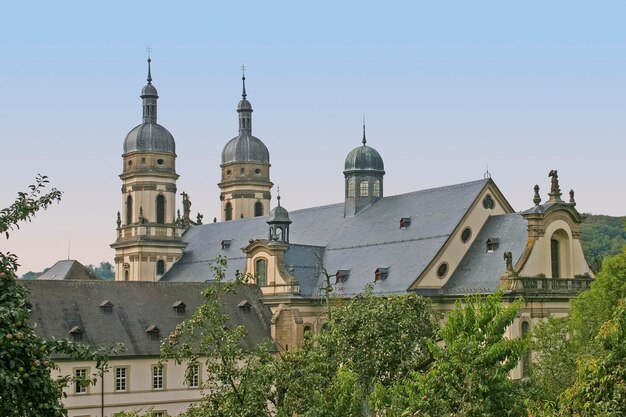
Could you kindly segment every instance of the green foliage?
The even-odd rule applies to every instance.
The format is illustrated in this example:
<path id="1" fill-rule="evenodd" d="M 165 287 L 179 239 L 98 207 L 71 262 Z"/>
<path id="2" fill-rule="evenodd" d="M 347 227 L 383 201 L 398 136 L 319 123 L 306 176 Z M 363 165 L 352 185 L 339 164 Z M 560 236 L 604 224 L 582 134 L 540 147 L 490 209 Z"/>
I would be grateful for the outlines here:
<path id="1" fill-rule="evenodd" d="M 626 297 L 626 250 L 619 254 L 608 257 L 604 260 L 602 268 L 589 290 L 579 295 L 572 303 L 570 314 L 573 330 L 576 336 L 581 338 L 586 342 L 593 342 L 601 324 L 609 320 L 612 315 L 612 309 L 620 299 Z"/>
<path id="2" fill-rule="evenodd" d="M 575 381 L 576 373 L 577 359 L 582 348 L 579 338 L 571 338 L 570 321 L 566 318 L 559 318 L 549 317 L 546 321 L 537 325 L 533 331 L 533 349 L 537 354 L 531 368 L 531 381 L 529 389 L 529 396 L 532 402 L 537 403 L 555 402 L 566 387 L 570 386 Z"/>
<path id="3" fill-rule="evenodd" d="M 386 296 L 375 296 L 369 287 L 362 295 L 337 302 L 330 321 L 321 333 L 313 336 L 301 346 L 283 355 L 276 363 L 276 395 L 275 402 L 285 417 L 295 414 L 304 416 L 341 415 L 329 413 L 333 406 L 356 413 L 347 415 L 361 415 L 362 408 L 367 405 L 367 397 L 375 382 L 386 385 L 405 377 L 410 371 L 424 369 L 431 359 L 427 342 L 437 334 L 439 316 L 433 313 L 430 301 L 414 294 Z M 349 384 L 343 382 L 348 380 L 353 381 Z"/>
<path id="4" fill-rule="evenodd" d="M 17 282 L 16 271 L 18 267 L 18 258 L 12 253 L 0 253 L 0 416 L 45 417 L 67 415 L 60 401 L 63 387 L 72 382 L 71 377 L 51 378 L 50 371 L 58 368 L 52 357 L 62 354 L 72 359 L 94 360 L 100 369 L 105 369 L 108 350 L 95 350 L 83 345 L 64 340 L 46 339 L 37 336 L 29 325 L 30 311 L 27 290 Z M 44 195 L 43 190 L 48 181 L 46 177 L 38 176 L 36 184 L 29 187 L 30 193 L 18 193 L 18 198 L 11 206 L 0 211 L 0 233 L 9 238 L 8 230 L 19 228 L 19 221 L 29 221 L 38 210 L 45 209 L 53 202 L 60 199 L 61 193 L 55 189 Z"/>
<path id="5" fill-rule="evenodd" d="M 86 267 L 105 280 L 113 280 L 115 275 L 114 271 L 114 267 L 111 263 L 107 261 L 102 261 L 97 267 L 91 264 Z"/>
<path id="6" fill-rule="evenodd" d="M 505 339 L 505 332 L 519 312 L 522 303 L 519 299 L 506 306 L 501 299 L 502 293 L 496 293 L 483 300 L 477 297 L 468 298 L 464 304 L 458 301 L 454 311 L 449 314 L 447 322 L 440 332 L 442 343 L 431 341 L 430 346 L 434 360 L 427 372 L 411 372 L 408 377 L 389 387 L 378 384 L 372 399 L 372 405 L 380 415 L 391 416 L 495 416 L 527 416 L 520 386 L 509 378 L 509 374 L 529 347 L 528 339 Z"/>
<path id="7" fill-rule="evenodd" d="M 588 215 L 582 226 L 582 233 L 581 240 L 584 252 L 594 272 L 599 272 L 604 257 L 620 253 L 626 243 L 626 217 L 614 217 L 602 215 Z"/>
<path id="8" fill-rule="evenodd" d="M 347 366 L 341 366 L 337 371 L 330 384 L 326 389 L 318 389 L 310 393 L 311 399 L 307 410 L 301 415 L 304 417 L 359 417 L 364 414 L 363 401 L 365 394 L 364 390 L 359 380 L 359 375 Z"/>
<path id="9" fill-rule="evenodd" d="M 582 391 L 594 389 L 588 383 L 588 377 L 594 368 L 598 372 L 604 371 L 596 367 L 610 359 L 611 353 L 601 334 L 606 331 L 607 324 L 615 317 L 615 308 L 626 296 L 626 250 L 622 253 L 605 258 L 601 270 L 589 289 L 572 300 L 569 318 L 560 320 L 551 319 L 535 327 L 534 332 L 536 356 L 536 362 L 533 366 L 529 406 L 536 415 L 569 415 L 569 407 L 574 397 L 580 397 Z M 581 372 L 588 376 L 581 380 Z"/>
<path id="10" fill-rule="evenodd" d="M 39 272 L 35 272 L 31 271 L 27 272 L 20 277 L 19 279 L 26 280 L 34 280 L 38 278 L 46 272 L 50 268 L 45 268 L 43 271 Z"/>
<path id="11" fill-rule="evenodd" d="M 204 303 L 194 313 L 190 319 L 180 323 L 168 339 L 161 343 L 162 360 L 174 359 L 177 364 L 188 363 L 187 378 L 191 377 L 191 365 L 197 365 L 201 359 L 209 373 L 207 379 L 203 382 L 204 396 L 202 401 L 192 406 L 185 415 L 189 416 L 252 417 L 269 415 L 268 398 L 272 382 L 269 364 L 272 360 L 269 344 L 261 344 L 252 352 L 246 351 L 241 344 L 247 333 L 243 325 L 232 328 L 227 327 L 228 316 L 221 311 L 219 298 L 222 293 L 236 291 L 238 286 L 243 285 L 244 276 L 238 276 L 234 282 L 223 282 L 226 268 L 226 257 L 219 257 L 212 267 L 216 283 L 207 287 L 203 292 Z"/>

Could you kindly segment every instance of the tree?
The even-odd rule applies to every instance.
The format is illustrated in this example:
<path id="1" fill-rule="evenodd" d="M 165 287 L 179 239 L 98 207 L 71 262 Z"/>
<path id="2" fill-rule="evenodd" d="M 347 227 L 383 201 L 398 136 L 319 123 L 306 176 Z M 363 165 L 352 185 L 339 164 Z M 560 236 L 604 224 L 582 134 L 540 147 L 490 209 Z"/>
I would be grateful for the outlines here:
<path id="1" fill-rule="evenodd" d="M 536 415 L 542 412 L 546 415 L 553 415 L 568 402 L 562 398 L 576 384 L 580 385 L 581 364 L 603 363 L 610 354 L 602 338 L 598 336 L 605 324 L 613 318 L 615 313 L 614 309 L 626 296 L 626 249 L 621 254 L 605 257 L 601 270 L 596 277 L 589 290 L 578 295 L 571 303 L 569 318 L 559 320 L 553 319 L 540 324 L 534 328 L 534 348 L 537 353 L 531 376 L 530 405 Z"/>
<path id="2" fill-rule="evenodd" d="M 177 364 L 187 363 L 187 378 L 191 377 L 191 370 L 201 359 L 209 372 L 207 380 L 203 382 L 204 398 L 187 411 L 186 416 L 218 417 L 247 417 L 270 416 L 268 399 L 272 383 L 270 369 L 272 358 L 270 343 L 262 343 L 252 352 L 246 351 L 242 344 L 246 331 L 243 326 L 227 327 L 228 316 L 221 311 L 219 302 L 221 294 L 235 291 L 243 282 L 245 277 L 239 274 L 233 282 L 224 282 L 226 266 L 226 257 L 219 257 L 211 267 L 216 281 L 203 291 L 204 304 L 198 307 L 191 318 L 179 324 L 169 338 L 163 341 L 161 346 L 162 360 L 173 359 Z"/>
<path id="3" fill-rule="evenodd" d="M 616 417 L 626 415 L 626 342 L 626 299 L 622 299 L 614 309 L 613 317 L 602 325 L 596 338 L 598 344 L 602 346 L 606 354 L 599 357 L 587 356 L 579 361 L 577 376 L 575 383 L 565 391 L 560 400 L 560 415 L 567 416 L 590 417 Z"/>
<path id="4" fill-rule="evenodd" d="M 0 253 L 0 416 L 45 417 L 67 415 L 61 402 L 62 389 L 71 381 L 71 377 L 52 378 L 50 372 L 57 367 L 52 357 L 61 354 L 74 358 L 95 360 L 97 367 L 105 367 L 107 350 L 95 350 L 87 346 L 64 340 L 46 339 L 37 336 L 29 325 L 30 309 L 27 290 L 17 282 L 18 257 L 11 253 Z M 49 183 L 47 177 L 39 175 L 36 180 L 36 184 L 29 186 L 29 192 L 20 192 L 14 203 L 7 208 L 0 210 L 0 233 L 9 239 L 9 231 L 19 229 L 19 222 L 30 221 L 39 210 L 46 210 L 52 203 L 60 200 L 61 192 L 53 188 L 48 193 L 44 193 L 45 186 Z"/>
<path id="5" fill-rule="evenodd" d="M 378 385 L 372 401 L 373 406 L 379 414 L 391 417 L 402 416 L 527 416 L 520 385 L 509 378 L 509 373 L 518 363 L 521 357 L 528 349 L 528 339 L 505 339 L 505 330 L 511 324 L 521 308 L 522 300 L 517 300 L 506 306 L 502 299 L 502 292 L 497 292 L 483 300 L 477 296 L 469 298 L 463 303 L 457 302 L 455 310 L 448 315 L 447 321 L 440 333 L 442 344 L 431 341 L 430 346 L 434 361 L 426 372 L 412 372 L 405 378 L 389 387 Z"/>
<path id="6" fill-rule="evenodd" d="M 375 384 L 388 385 L 400 380 L 410 372 L 425 369 L 432 358 L 428 349 L 429 340 L 435 336 L 438 329 L 439 315 L 434 313 L 430 301 L 414 294 L 375 296 L 370 285 L 363 294 L 346 300 L 335 300 L 331 319 L 319 334 L 310 336 L 303 345 L 281 355 L 275 366 L 275 383 L 276 395 L 274 401 L 281 415 L 321 416 L 336 415 L 334 409 L 344 410 L 345 416 L 360 416 L 367 411 L 367 399 Z"/>
<path id="7" fill-rule="evenodd" d="M 581 243 L 586 256 L 589 261 L 593 271 L 598 272 L 602 264 L 604 257 L 619 254 L 626 243 L 626 217 L 615 217 L 600 215 L 587 215 L 582 227 Z"/>
<path id="8" fill-rule="evenodd" d="M 114 266 L 110 262 L 106 261 L 102 261 L 97 267 L 91 264 L 86 267 L 105 280 L 113 280 L 115 275 L 114 270 Z"/>

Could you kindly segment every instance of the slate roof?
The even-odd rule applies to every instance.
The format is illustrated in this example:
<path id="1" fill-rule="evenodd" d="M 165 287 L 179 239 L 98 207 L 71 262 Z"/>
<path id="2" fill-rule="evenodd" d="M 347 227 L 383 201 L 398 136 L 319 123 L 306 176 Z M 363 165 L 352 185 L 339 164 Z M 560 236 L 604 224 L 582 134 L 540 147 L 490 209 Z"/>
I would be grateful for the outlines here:
<path id="1" fill-rule="evenodd" d="M 338 293 L 349 296 L 361 293 L 367 284 L 374 281 L 375 269 L 390 267 L 389 276 L 375 285 L 374 293 L 395 293 L 405 291 L 424 270 L 442 247 L 480 193 L 491 180 L 483 179 L 476 181 L 381 198 L 355 217 L 344 217 L 344 203 L 291 211 L 290 248 L 285 254 L 286 264 L 300 264 L 300 270 L 296 269 L 296 276 L 301 282 L 303 296 L 321 296 L 317 290 L 321 287 L 322 277 L 313 278 L 311 268 L 315 255 L 323 252 L 323 263 L 329 273 L 333 274 L 338 270 L 351 270 L 350 277 L 338 289 Z M 183 236 L 183 240 L 188 244 L 181 259 L 163 276 L 162 281 L 202 281 L 211 279 L 211 274 L 206 265 L 221 254 L 227 256 L 230 262 L 226 277 L 233 277 L 235 270 L 245 271 L 245 256 L 240 249 L 247 246 L 250 240 L 268 238 L 267 217 L 257 217 L 190 227 Z M 399 222 L 402 217 L 412 217 L 410 227 L 400 229 Z M 220 248 L 222 239 L 232 239 L 232 245 L 227 249 Z"/>
<path id="2" fill-rule="evenodd" d="M 443 288 L 441 292 L 447 295 L 456 295 L 481 293 L 485 294 L 494 292 L 500 285 L 500 276 L 506 272 L 506 264 L 503 256 L 506 251 L 512 252 L 514 266 L 523 253 L 527 240 L 527 223 L 520 213 L 507 214 L 492 216 L 488 219 L 455 271 Z M 489 254 L 486 250 L 486 241 L 490 238 L 499 238 L 498 248 Z"/>
<path id="3" fill-rule="evenodd" d="M 159 339 L 168 337 L 180 321 L 190 318 L 194 311 L 202 302 L 201 291 L 209 284 L 203 283 L 120 282 L 102 281 L 23 281 L 30 293 L 29 299 L 32 305 L 31 322 L 36 324 L 35 332 L 40 336 L 62 338 L 73 338 L 67 333 L 76 325 L 82 333 L 82 342 L 96 345 L 123 342 L 128 350 L 119 356 L 158 356 L 160 352 L 160 340 L 153 340 L 145 330 L 154 325 L 160 330 Z M 220 300 L 224 311 L 230 318 L 227 326 L 245 325 L 248 334 L 244 341 L 244 348 L 251 349 L 262 341 L 270 339 L 271 311 L 260 302 L 261 293 L 257 286 L 243 285 L 233 294 L 223 294 Z M 172 307 L 179 300 L 186 305 L 185 313 L 181 315 Z M 251 307 L 247 312 L 237 306 L 246 299 Z M 101 306 L 106 299 L 113 305 L 110 313 Z"/>
<path id="4" fill-rule="evenodd" d="M 103 279 L 76 260 L 61 260 L 56 263 L 39 277 L 36 279 L 41 280 L 99 280 Z"/>

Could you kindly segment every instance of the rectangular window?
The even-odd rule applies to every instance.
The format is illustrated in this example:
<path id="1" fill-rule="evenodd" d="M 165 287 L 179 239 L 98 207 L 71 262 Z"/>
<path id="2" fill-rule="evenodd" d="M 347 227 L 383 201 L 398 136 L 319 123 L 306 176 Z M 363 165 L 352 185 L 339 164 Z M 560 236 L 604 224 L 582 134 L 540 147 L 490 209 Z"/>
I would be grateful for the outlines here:
<path id="1" fill-rule="evenodd" d="M 75 386 L 74 392 L 77 394 L 82 394 L 87 392 L 87 387 L 88 383 L 87 379 L 88 369 L 84 368 L 79 368 L 81 369 L 76 369 L 74 374 L 75 378 Z"/>
<path id="2" fill-rule="evenodd" d="M 118 392 L 123 392 L 127 391 L 127 381 L 128 369 L 125 367 L 118 367 L 120 368 L 115 368 L 115 391 Z"/>
<path id="3" fill-rule="evenodd" d="M 154 416 L 152 417 L 167 417 L 167 413 L 164 411 L 153 411 L 152 415 Z"/>
<path id="4" fill-rule="evenodd" d="M 152 388 L 156 390 L 164 389 L 163 388 L 163 382 L 164 370 L 162 366 L 161 366 L 156 365 L 152 367 Z"/>
<path id="5" fill-rule="evenodd" d="M 199 386 L 199 365 L 192 365 L 189 370 L 189 377 L 188 384 L 190 388 L 198 388 Z"/>

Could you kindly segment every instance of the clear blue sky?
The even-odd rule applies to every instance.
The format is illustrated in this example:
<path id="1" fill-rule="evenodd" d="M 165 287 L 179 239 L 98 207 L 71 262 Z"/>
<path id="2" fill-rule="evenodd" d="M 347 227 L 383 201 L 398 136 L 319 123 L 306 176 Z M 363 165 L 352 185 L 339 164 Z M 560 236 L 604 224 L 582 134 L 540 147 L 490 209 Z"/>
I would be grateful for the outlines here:
<path id="1" fill-rule="evenodd" d="M 540 184 L 544 198 L 549 188 L 548 170 L 558 168 L 564 193 L 574 188 L 580 212 L 626 215 L 624 155 L 626 150 L 626 3 L 622 1 L 408 2 L 185 2 L 11 2 L 3 5 L 0 20 L 0 139 L 3 159 L 0 168 L 0 208 L 10 204 L 16 192 L 31 183 L 37 173 L 47 174 L 64 193 L 63 201 L 0 243 L 0 249 L 19 254 L 23 272 L 42 269 L 67 256 L 68 239 L 71 243 L 71 257 L 86 264 L 113 260 L 114 252 L 108 246 L 115 238 L 115 214 L 121 207 L 120 182 L 122 143 L 127 132 L 141 121 L 140 92 L 146 77 L 145 47 L 153 47 L 153 81 L 159 92 L 159 122 L 172 132 L 177 142 L 178 189 L 190 193 L 194 212 L 202 212 L 206 221 L 219 216 L 219 160 L 222 147 L 237 131 L 236 105 L 240 97 L 240 65 L 247 65 L 248 96 L 254 107 L 253 133 L 264 141 L 271 152 L 272 180 L 280 185 L 284 206 L 293 209 L 338 202 L 343 198 L 343 160 L 349 151 L 360 144 L 362 114 L 366 113 L 368 141 L 385 159 L 385 194 L 390 195 L 482 178 L 488 164 L 492 177 L 517 211 L 532 207 L 533 185 Z"/>

